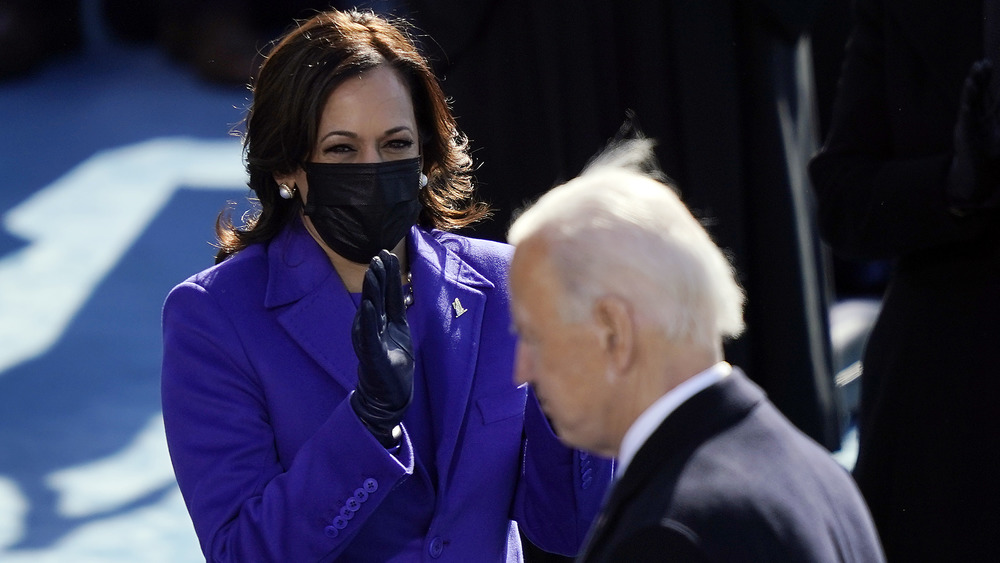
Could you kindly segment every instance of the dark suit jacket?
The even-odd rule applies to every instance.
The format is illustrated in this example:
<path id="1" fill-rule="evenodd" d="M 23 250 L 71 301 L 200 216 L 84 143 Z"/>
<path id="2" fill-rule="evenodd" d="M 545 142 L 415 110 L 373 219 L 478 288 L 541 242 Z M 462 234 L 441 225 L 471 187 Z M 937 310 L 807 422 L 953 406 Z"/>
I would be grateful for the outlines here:
<path id="1" fill-rule="evenodd" d="M 852 561 L 868 563 L 883 560 L 871 518 L 850 476 L 820 446 L 793 427 L 739 369 L 734 373 L 685 402 L 665 420 L 640 449 L 606 501 L 581 560 L 585 562 L 688 561 Z"/>
<path id="2" fill-rule="evenodd" d="M 944 192 L 952 151 L 952 137 L 963 81 L 973 62 L 982 56 L 981 3 L 977 0 L 936 1 L 863 0 L 856 3 L 856 19 L 833 112 L 830 137 L 810 167 L 819 202 L 819 224 L 824 238 L 844 256 L 893 259 L 895 266 L 879 318 L 869 340 L 863 363 L 859 457 L 854 474 L 875 518 L 889 560 L 1000 560 L 999 513 L 1000 483 L 995 474 L 1000 462 L 1000 434 L 995 429 L 1000 387 L 996 366 L 1000 337 L 1000 219 L 995 213 L 958 219 L 948 212 Z"/>

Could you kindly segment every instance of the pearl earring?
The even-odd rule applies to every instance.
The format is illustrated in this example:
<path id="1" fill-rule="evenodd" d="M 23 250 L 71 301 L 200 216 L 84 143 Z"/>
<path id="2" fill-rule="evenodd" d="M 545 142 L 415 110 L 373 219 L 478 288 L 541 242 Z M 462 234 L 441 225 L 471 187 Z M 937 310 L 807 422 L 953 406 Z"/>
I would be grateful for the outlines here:
<path id="1" fill-rule="evenodd" d="M 426 174 L 421 173 L 420 176 L 420 187 L 422 188 L 427 186 L 428 182 L 428 178 Z"/>
<path id="2" fill-rule="evenodd" d="M 279 186 L 279 194 L 283 199 L 290 200 L 295 196 L 296 190 L 297 189 L 293 187 L 291 188 L 286 184 L 282 182 Z"/>

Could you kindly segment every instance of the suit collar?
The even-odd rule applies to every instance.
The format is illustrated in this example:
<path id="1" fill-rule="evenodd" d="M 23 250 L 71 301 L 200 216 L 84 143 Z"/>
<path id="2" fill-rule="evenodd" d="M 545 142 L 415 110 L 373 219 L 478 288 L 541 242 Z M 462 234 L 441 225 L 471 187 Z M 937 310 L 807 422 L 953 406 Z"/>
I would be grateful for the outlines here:
<path id="1" fill-rule="evenodd" d="M 725 428 L 736 423 L 765 398 L 764 392 L 747 378 L 739 368 L 734 367 L 730 375 L 687 400 L 665 419 L 638 451 L 617 485 L 611 501 L 619 496 L 619 501 L 637 491 L 661 467 L 663 462 L 679 453 L 686 452 L 702 443 Z"/>
<path id="2" fill-rule="evenodd" d="M 742 420 L 751 410 L 765 399 L 765 393 L 747 378 L 739 368 L 733 367 L 733 373 L 693 396 L 672 412 L 642 446 L 622 476 L 612 487 L 586 543 L 585 554 L 604 543 L 620 513 L 657 473 L 673 463 L 684 463 L 691 451 L 708 440 L 712 436 Z"/>
<path id="3" fill-rule="evenodd" d="M 724 361 L 717 363 L 687 379 L 653 402 L 632 424 L 625 434 L 619 449 L 615 471 L 619 476 L 625 471 L 637 452 L 653 433 L 674 410 L 696 394 L 721 381 L 732 372 L 732 366 Z"/>

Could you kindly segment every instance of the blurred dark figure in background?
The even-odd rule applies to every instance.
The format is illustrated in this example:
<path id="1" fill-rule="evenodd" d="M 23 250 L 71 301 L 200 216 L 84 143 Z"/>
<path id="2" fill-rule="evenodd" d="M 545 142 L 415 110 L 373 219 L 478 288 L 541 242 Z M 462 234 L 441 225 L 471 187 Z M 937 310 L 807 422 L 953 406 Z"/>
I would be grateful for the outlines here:
<path id="1" fill-rule="evenodd" d="M 828 134 L 836 87 L 844 57 L 845 45 L 851 30 L 851 0 L 823 0 L 818 10 L 817 14 L 808 31 L 810 37 L 818 123 L 820 138 L 825 139 Z"/>
<path id="2" fill-rule="evenodd" d="M 262 61 L 261 53 L 267 51 L 267 43 L 282 32 L 294 18 L 306 18 L 327 7 L 342 7 L 343 2 L 310 0 L 284 0 L 277 2 L 266 0 L 103 0 L 103 14 L 112 32 L 119 38 L 132 41 L 152 41 L 157 43 L 174 59 L 190 67 L 202 78 L 211 82 L 226 84 L 247 84 Z"/>
<path id="3" fill-rule="evenodd" d="M 100 21 L 83 22 L 88 0 L 3 0 L 0 4 L 0 79 L 23 75 L 37 68 L 57 55 L 74 51 L 83 45 L 88 26 L 100 25 L 110 37 L 128 42 L 157 43 L 175 60 L 190 67 L 200 78 L 217 84 L 246 85 L 254 74 L 271 39 L 281 34 L 293 19 L 305 19 L 324 9 L 357 7 L 382 14 L 403 15 L 402 0 L 284 0 L 277 2 L 270 0 L 93 0 L 92 18 Z"/>
<path id="4" fill-rule="evenodd" d="M 82 43 L 79 0 L 3 0 L 0 4 L 0 80 L 22 75 L 54 57 L 77 49 Z"/>
<path id="5" fill-rule="evenodd" d="M 820 232 L 836 251 L 850 257 L 894 259 L 894 268 L 880 316 L 865 351 L 861 402 L 859 458 L 854 473 L 872 511 L 890 561 L 979 561 L 1000 559 L 1000 513 L 996 509 L 1000 486 L 994 474 L 1000 462 L 1000 435 L 996 431 L 995 413 L 1000 397 L 995 358 L 1000 343 L 1000 124 L 997 113 L 998 94 L 990 84 L 990 64 L 978 62 L 986 53 L 995 66 L 1000 47 L 984 48 L 983 34 L 997 19 L 985 16 L 979 0 L 948 2 L 900 0 L 858 0 L 855 4 L 855 22 L 834 107 L 830 135 L 809 168 L 818 195 Z"/>
<path id="6" fill-rule="evenodd" d="M 824 0 L 809 30 L 810 44 L 812 55 L 819 137 L 824 140 L 828 135 L 836 89 L 845 53 L 845 45 L 851 30 L 851 0 Z M 831 254 L 828 262 L 835 294 L 838 300 L 855 298 L 870 299 L 879 299 L 884 291 L 891 266 L 890 260 L 868 260 Z M 851 355 L 852 361 L 857 356 Z"/>
<path id="7" fill-rule="evenodd" d="M 825 287 L 818 240 L 813 227 L 806 164 L 818 144 L 814 128 L 808 44 L 802 37 L 823 0 L 741 2 L 734 0 L 702 0 L 695 2 L 636 1 L 625 6 L 609 0 L 586 0 L 568 4 L 522 0 L 459 3 L 436 0 L 410 0 L 410 16 L 437 42 L 439 70 L 462 127 L 482 150 L 474 155 L 482 164 L 476 175 L 482 194 L 498 210 L 494 224 L 476 228 L 479 236 L 502 239 L 512 211 L 558 182 L 576 175 L 588 158 L 617 129 L 627 108 L 634 110 L 645 133 L 659 141 L 656 151 L 665 173 L 684 188 L 683 199 L 699 216 L 712 220 L 709 229 L 716 242 L 731 253 L 748 295 L 747 333 L 727 348 L 727 360 L 741 365 L 795 424 L 830 449 L 839 447 L 840 439 L 831 374 Z"/>

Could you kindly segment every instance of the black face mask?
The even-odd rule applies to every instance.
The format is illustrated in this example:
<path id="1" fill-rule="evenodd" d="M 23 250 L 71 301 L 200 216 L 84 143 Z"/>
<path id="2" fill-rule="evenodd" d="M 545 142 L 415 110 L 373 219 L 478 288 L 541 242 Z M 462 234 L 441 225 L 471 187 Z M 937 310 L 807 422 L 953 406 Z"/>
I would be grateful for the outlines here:
<path id="1" fill-rule="evenodd" d="M 338 254 L 355 263 L 366 264 L 382 249 L 392 250 L 406 234 L 417 219 L 421 208 L 418 196 L 420 185 L 420 157 L 403 160 L 365 164 L 342 164 L 306 163 L 302 165 L 308 184 L 308 200 L 304 206 L 304 211 L 325 243 Z"/>

